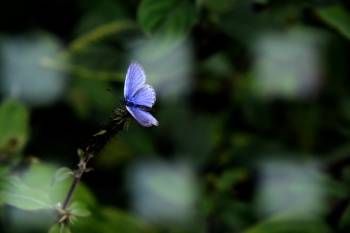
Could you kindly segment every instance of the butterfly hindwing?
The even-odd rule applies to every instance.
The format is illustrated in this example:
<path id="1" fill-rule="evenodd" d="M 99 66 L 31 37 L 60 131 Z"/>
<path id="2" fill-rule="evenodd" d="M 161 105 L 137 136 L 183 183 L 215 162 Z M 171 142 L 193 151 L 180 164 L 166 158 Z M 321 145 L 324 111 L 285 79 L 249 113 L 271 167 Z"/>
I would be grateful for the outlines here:
<path id="1" fill-rule="evenodd" d="M 145 84 L 142 88 L 138 90 L 135 94 L 130 100 L 134 103 L 138 105 L 139 105 L 151 108 L 154 104 L 156 100 L 156 95 L 155 91 L 153 87 L 147 84 Z"/>
<path id="2" fill-rule="evenodd" d="M 136 94 L 136 92 L 142 88 L 145 84 L 146 80 L 146 76 L 142 66 L 137 63 L 131 63 L 128 69 L 126 76 L 124 90 L 124 97 L 125 99 L 129 99 Z"/>
<path id="3" fill-rule="evenodd" d="M 136 119 L 138 123 L 145 127 L 158 126 L 159 123 L 158 122 L 151 114 L 151 113 L 145 111 L 137 107 L 132 107 L 126 106 L 127 109 L 132 116 Z"/>

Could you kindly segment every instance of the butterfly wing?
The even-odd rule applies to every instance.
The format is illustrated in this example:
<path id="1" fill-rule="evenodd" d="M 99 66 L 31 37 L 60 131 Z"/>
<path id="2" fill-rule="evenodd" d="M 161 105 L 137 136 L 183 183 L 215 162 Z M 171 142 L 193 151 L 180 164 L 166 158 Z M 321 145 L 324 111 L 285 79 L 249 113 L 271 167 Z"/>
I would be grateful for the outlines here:
<path id="1" fill-rule="evenodd" d="M 155 91 L 153 87 L 147 84 L 146 84 L 136 92 L 134 96 L 132 96 L 130 100 L 135 104 L 145 106 L 151 108 L 154 104 L 156 100 L 156 95 Z"/>
<path id="2" fill-rule="evenodd" d="M 124 89 L 124 98 L 128 101 L 132 102 L 136 105 L 139 105 L 151 108 L 154 104 L 156 100 L 156 95 L 154 89 L 150 85 L 146 84 L 146 76 L 142 66 L 137 63 L 131 63 L 127 71 Z M 126 106 L 128 111 L 138 122 L 140 124 L 145 127 L 158 126 L 158 122 L 152 115 L 152 114 L 138 107 Z"/>
<path id="3" fill-rule="evenodd" d="M 146 80 L 146 76 L 144 71 L 141 65 L 137 63 L 134 62 L 129 65 L 126 76 L 124 88 L 124 98 L 129 100 L 133 96 L 135 95 L 137 91 L 141 89 L 145 84 Z"/>
<path id="4" fill-rule="evenodd" d="M 136 119 L 138 123 L 145 127 L 158 126 L 159 124 L 158 122 L 150 113 L 143 110 L 137 107 L 132 107 L 126 106 L 127 109 L 132 116 Z"/>

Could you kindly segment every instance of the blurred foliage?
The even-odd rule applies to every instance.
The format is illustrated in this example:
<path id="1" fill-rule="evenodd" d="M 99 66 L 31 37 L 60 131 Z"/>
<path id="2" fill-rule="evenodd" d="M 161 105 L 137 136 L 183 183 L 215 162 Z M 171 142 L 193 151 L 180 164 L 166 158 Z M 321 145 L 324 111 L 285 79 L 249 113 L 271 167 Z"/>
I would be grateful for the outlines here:
<path id="1" fill-rule="evenodd" d="M 194 23 L 196 19 L 196 12 L 195 8 L 194 3 L 188 0 L 166 0 L 162 1 L 152 0 L 145 0 L 141 2 L 138 11 L 138 19 L 140 24 L 146 32 L 151 33 L 160 33 L 161 36 L 173 38 L 178 36 L 182 36 L 189 31 L 191 27 Z"/>
<path id="2" fill-rule="evenodd" d="M 350 232 L 350 94 L 349 90 L 350 18 L 350 5 L 348 1 L 322 0 L 98 0 L 27 1 L 14 0 L 1 3 L 0 26 L 0 233 L 78 233 L 107 233 L 111 232 L 136 233 L 238 232 L 253 233 L 311 233 Z M 76 151 L 109 120 L 113 112 L 123 101 L 123 81 L 128 64 L 134 59 L 144 66 L 148 82 L 156 88 L 157 102 L 152 111 L 161 124 L 157 128 L 141 128 L 132 118 L 125 130 L 114 137 L 110 141 L 89 165 L 93 169 L 82 178 L 67 210 L 71 216 L 69 224 L 57 224 L 62 205 L 72 181 L 78 158 Z"/>
<path id="3" fill-rule="evenodd" d="M 26 144 L 28 140 L 29 134 L 29 113 L 25 106 L 19 102 L 11 99 L 1 102 L 0 109 L 0 151 L 4 154 L 11 153 L 11 154 L 19 152 Z"/>
<path id="4" fill-rule="evenodd" d="M 336 6 L 332 6 L 319 9 L 318 13 L 323 20 L 330 25 L 343 34 L 348 38 L 350 38 L 350 25 L 349 27 L 350 21 L 350 17 L 346 9 L 345 9 L 340 5 L 334 5 Z"/>

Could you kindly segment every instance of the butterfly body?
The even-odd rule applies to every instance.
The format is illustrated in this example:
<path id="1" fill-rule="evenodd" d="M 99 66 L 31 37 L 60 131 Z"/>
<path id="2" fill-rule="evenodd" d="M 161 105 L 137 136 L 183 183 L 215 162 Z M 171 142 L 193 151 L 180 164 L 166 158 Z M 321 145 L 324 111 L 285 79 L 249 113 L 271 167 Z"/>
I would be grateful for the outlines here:
<path id="1" fill-rule="evenodd" d="M 146 76 L 144 71 L 141 65 L 137 63 L 131 63 L 128 68 L 125 81 L 124 92 L 124 103 L 128 112 L 135 118 L 138 123 L 145 127 L 158 126 L 158 121 L 149 112 L 153 106 L 156 100 L 156 95 L 153 87 L 146 83 Z"/>
<path id="2" fill-rule="evenodd" d="M 124 99 L 124 104 L 129 107 L 136 107 L 144 110 L 145 111 L 149 111 L 147 112 L 151 111 L 151 108 L 146 106 L 137 104 L 132 101 L 131 101 Z"/>

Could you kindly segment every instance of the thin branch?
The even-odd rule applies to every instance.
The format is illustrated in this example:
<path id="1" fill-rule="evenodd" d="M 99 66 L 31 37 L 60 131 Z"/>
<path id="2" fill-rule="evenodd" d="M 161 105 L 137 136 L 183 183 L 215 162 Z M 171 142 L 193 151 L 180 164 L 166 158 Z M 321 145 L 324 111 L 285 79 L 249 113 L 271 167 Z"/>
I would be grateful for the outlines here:
<path id="1" fill-rule="evenodd" d="M 100 25 L 100 26 L 85 34 L 84 34 L 76 39 L 72 42 L 70 44 L 68 50 L 69 53 L 79 52 L 90 46 L 92 44 L 102 40 L 107 37 L 126 31 L 130 30 L 137 29 L 137 25 L 135 22 L 126 20 L 118 20 L 106 24 Z"/>
<path id="2" fill-rule="evenodd" d="M 74 173 L 74 178 L 65 198 L 61 209 L 64 214 L 71 201 L 75 191 L 84 173 L 85 173 L 91 170 L 88 166 L 88 162 L 96 155 L 100 152 L 109 140 L 116 134 L 124 129 L 128 116 L 128 114 L 124 107 L 119 107 L 113 114 L 108 124 L 99 131 L 90 137 L 87 143 L 79 153 L 80 159 L 77 170 Z"/>

